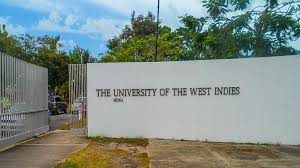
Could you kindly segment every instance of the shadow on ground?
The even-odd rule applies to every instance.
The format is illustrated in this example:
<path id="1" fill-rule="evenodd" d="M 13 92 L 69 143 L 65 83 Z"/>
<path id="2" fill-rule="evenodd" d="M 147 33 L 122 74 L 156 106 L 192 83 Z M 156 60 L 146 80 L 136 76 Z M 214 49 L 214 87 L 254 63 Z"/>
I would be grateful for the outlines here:
<path id="1" fill-rule="evenodd" d="M 41 137 L 36 138 L 27 142 L 17 145 L 0 153 L 0 168 L 15 167 L 17 168 L 22 167 L 33 167 L 44 168 L 55 167 L 56 163 L 64 159 L 72 153 L 77 151 L 87 146 L 88 143 L 86 137 L 75 136 L 70 133 L 70 131 L 57 130 Z"/>

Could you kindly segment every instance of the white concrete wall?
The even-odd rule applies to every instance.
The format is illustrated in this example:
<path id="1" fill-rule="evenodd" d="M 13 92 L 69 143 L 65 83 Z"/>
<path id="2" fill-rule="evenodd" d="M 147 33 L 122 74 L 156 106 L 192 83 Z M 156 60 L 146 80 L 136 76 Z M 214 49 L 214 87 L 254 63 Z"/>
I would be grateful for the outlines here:
<path id="1" fill-rule="evenodd" d="M 238 142 L 300 144 L 300 56 L 286 56 L 279 57 L 239 59 L 179 62 L 143 63 L 122 63 L 88 64 L 88 132 L 89 136 L 103 135 L 117 137 L 135 137 L 139 136 L 151 138 L 169 138 L 195 140 L 221 141 Z M 97 97 L 96 89 L 141 88 L 176 88 L 207 87 L 218 87 L 221 86 L 235 86 L 240 87 L 240 95 L 218 96 L 214 95 L 208 96 L 189 96 L 175 97 L 171 95 L 164 97 L 159 96 L 151 97 L 131 97 L 123 98 L 124 102 L 113 102 L 113 97 Z"/>

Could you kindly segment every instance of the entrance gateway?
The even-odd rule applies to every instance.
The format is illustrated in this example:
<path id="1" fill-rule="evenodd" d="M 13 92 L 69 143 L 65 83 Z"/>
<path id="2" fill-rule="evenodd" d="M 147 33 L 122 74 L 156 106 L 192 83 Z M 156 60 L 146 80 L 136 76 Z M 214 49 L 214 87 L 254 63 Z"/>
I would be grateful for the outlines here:
<path id="1" fill-rule="evenodd" d="M 4 147 L 46 132 L 49 130 L 48 119 L 49 114 L 48 109 L 48 71 L 47 69 L 10 56 L 0 52 L 0 148 Z"/>
<path id="2" fill-rule="evenodd" d="M 87 78 L 87 65 L 85 64 L 69 64 L 69 112 L 70 110 L 72 115 L 71 120 L 72 120 L 70 125 L 72 133 L 79 134 L 83 134 L 83 135 L 87 134 L 87 84 L 86 86 Z"/>
<path id="3" fill-rule="evenodd" d="M 87 88 L 88 136 L 134 137 L 199 140 L 230 142 L 273 143 L 294 144 L 300 144 L 299 124 L 300 80 L 300 56 L 285 56 L 277 57 L 220 60 L 144 63 L 97 63 L 87 64 Z"/>

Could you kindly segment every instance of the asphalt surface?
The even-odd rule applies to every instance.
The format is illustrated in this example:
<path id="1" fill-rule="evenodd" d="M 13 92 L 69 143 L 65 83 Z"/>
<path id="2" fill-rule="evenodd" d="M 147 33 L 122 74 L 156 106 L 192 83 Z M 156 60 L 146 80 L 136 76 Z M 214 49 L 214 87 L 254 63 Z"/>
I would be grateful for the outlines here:
<path id="1" fill-rule="evenodd" d="M 60 161 L 66 158 L 72 153 L 77 151 L 87 146 L 88 143 L 86 137 L 75 136 L 70 133 L 70 131 L 62 130 L 56 130 L 41 137 L 35 138 L 29 141 L 15 146 L 11 148 L 4 151 L 0 152 L 0 168 L 22 168 L 20 167 L 29 168 L 49 168 L 53 167 Z"/>
<path id="2" fill-rule="evenodd" d="M 65 114 L 60 115 L 54 115 L 49 117 L 50 125 L 50 130 L 54 130 L 44 135 L 37 137 L 31 139 L 25 142 L 17 144 L 13 147 L 0 152 L 0 168 L 22 168 L 20 167 L 29 168 L 50 168 L 55 166 L 58 162 L 63 160 L 71 154 L 87 146 L 88 143 L 86 138 L 83 136 L 78 136 L 73 134 L 67 130 L 55 130 L 63 126 L 62 125 L 70 123 L 72 116 Z"/>
<path id="3" fill-rule="evenodd" d="M 63 125 L 68 124 L 72 122 L 72 117 L 74 117 L 74 116 L 67 114 L 62 114 L 58 115 L 53 115 L 49 116 L 49 127 L 50 131 L 51 131 L 61 128 Z"/>

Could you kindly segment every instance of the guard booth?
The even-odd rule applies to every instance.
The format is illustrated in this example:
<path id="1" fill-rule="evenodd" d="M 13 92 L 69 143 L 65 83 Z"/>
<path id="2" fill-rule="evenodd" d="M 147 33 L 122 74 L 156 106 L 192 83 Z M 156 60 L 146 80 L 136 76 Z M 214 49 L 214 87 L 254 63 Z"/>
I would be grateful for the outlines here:
<path id="1" fill-rule="evenodd" d="M 71 120 L 72 120 L 70 125 L 71 131 L 72 133 L 77 134 L 87 135 L 87 82 L 87 65 L 85 64 L 69 64 L 69 110 L 72 115 Z"/>
<path id="2" fill-rule="evenodd" d="M 48 119 L 49 114 L 48 111 L 48 69 L 21 60 L 2 53 L 0 53 L 0 148 L 17 142 L 48 131 L 49 130 Z"/>

